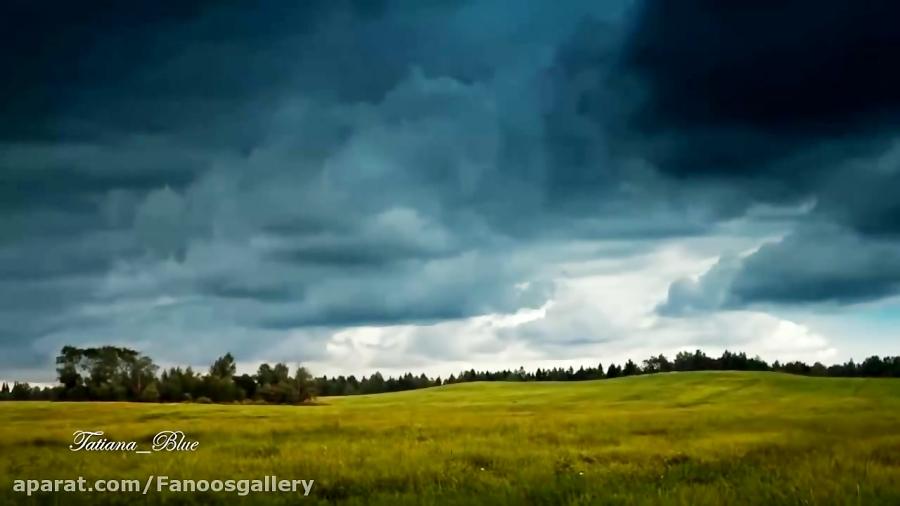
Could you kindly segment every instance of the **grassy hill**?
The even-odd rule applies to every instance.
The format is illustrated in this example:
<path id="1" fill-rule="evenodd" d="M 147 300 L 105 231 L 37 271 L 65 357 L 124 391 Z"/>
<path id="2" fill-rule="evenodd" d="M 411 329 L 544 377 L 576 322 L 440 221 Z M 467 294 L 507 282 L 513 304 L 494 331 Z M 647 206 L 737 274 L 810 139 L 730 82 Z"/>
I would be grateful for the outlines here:
<path id="1" fill-rule="evenodd" d="M 769 373 L 700 372 L 666 374 L 577 383 L 470 383 L 392 394 L 321 399 L 317 406 L 249 406 L 70 403 L 0 403 L 1 504 L 393 504 L 672 504 L 695 505 L 745 504 L 900 505 L 900 380 L 812 378 Z M 102 478 L 145 478 L 150 475 L 189 479 L 252 479 L 274 474 L 287 479 L 315 479 L 311 494 L 303 499 L 291 494 L 148 494 L 48 494 L 27 498 L 10 490 L 13 479 Z M 67 450 L 74 430 L 102 430 L 117 440 L 136 440 L 145 445 L 160 430 L 182 430 L 201 444 L 197 452 L 180 454 L 73 453 Z"/>

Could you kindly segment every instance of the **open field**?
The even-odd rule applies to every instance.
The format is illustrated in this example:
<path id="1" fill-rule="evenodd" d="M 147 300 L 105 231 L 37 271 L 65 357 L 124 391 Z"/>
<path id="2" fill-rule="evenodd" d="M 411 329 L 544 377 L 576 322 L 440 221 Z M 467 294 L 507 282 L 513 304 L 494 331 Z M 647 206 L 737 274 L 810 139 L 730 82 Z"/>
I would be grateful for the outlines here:
<path id="1" fill-rule="evenodd" d="M 475 383 L 393 394 L 321 399 L 318 406 L 249 406 L 70 403 L 0 403 L 0 504 L 104 505 L 109 504 L 455 504 L 665 504 L 698 505 L 745 504 L 900 505 L 900 384 L 899 380 L 813 378 L 767 373 L 677 373 L 580 383 Z M 245 497 L 221 493 L 84 494 L 70 493 L 46 494 L 29 498 L 12 492 L 12 480 L 74 478 L 80 475 L 88 479 L 135 478 L 144 481 L 149 474 L 192 479 L 251 479 L 271 475 L 291 479 L 315 479 L 311 494 L 304 499 L 292 494 L 255 494 Z M 103 430 L 113 439 L 146 442 L 160 430 L 182 430 L 201 443 L 196 453 L 155 454 L 69 452 L 74 430 Z"/>

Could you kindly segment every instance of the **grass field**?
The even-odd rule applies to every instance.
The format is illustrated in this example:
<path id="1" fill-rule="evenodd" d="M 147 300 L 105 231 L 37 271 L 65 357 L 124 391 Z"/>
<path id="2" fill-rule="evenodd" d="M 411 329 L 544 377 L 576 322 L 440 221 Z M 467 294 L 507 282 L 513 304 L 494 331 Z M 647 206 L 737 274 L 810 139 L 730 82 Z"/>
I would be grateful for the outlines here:
<path id="1" fill-rule="evenodd" d="M 320 406 L 249 406 L 68 403 L 0 403 L 1 504 L 105 505 L 110 504 L 385 504 L 507 504 L 617 504 L 900 505 L 900 384 L 899 380 L 810 378 L 767 373 L 678 373 L 579 383 L 471 383 L 396 394 L 320 399 Z M 316 481 L 308 498 L 289 494 L 255 494 L 245 497 L 221 493 L 88 494 L 62 493 L 26 497 L 12 492 L 13 479 L 100 478 L 145 478 L 148 474 L 191 479 L 251 479 L 267 475 Z M 145 442 L 160 430 L 182 430 L 202 444 L 195 453 L 146 455 L 69 452 L 74 430 L 103 430 L 112 438 Z"/>

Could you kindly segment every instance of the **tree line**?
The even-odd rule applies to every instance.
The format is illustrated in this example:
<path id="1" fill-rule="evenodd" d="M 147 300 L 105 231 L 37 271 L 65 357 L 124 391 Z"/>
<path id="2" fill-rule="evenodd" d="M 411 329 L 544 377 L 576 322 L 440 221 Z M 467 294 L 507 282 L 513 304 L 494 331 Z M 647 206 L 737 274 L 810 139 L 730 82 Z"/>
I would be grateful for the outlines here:
<path id="1" fill-rule="evenodd" d="M 134 350 L 118 347 L 81 348 L 65 346 L 56 360 L 59 385 L 54 387 L 33 387 L 26 383 L 2 384 L 0 400 L 112 401 L 229 403 L 234 402 L 293 404 L 307 402 L 318 396 L 339 396 L 403 391 L 457 383 L 480 381 L 575 381 L 608 379 L 635 375 L 682 371 L 770 371 L 812 376 L 847 377 L 900 377 L 900 356 L 888 357 L 872 356 L 859 363 L 853 361 L 827 366 L 819 362 L 810 365 L 801 361 L 768 363 L 760 358 L 727 351 L 717 358 L 708 356 L 702 351 L 680 352 L 671 361 L 663 355 L 653 356 L 639 364 L 629 359 L 622 365 L 557 368 L 527 370 L 477 371 L 473 369 L 445 378 L 407 373 L 401 376 L 384 378 L 379 372 L 366 376 L 329 376 L 314 377 L 302 365 L 292 370 L 284 363 L 260 365 L 255 374 L 236 374 L 235 358 L 229 352 L 215 360 L 206 373 L 195 372 L 192 368 L 173 367 L 162 371 L 150 358 Z"/>
<path id="2" fill-rule="evenodd" d="M 255 375 L 237 374 L 235 359 L 229 352 L 215 360 L 206 373 L 197 372 L 190 368 L 173 367 L 162 371 L 150 358 L 132 349 L 110 346 L 87 348 L 64 346 L 56 359 L 56 369 L 59 385 L 55 387 L 31 387 L 26 383 L 4 384 L 0 390 L 0 400 L 112 401 L 229 403 L 234 402 L 254 402 L 278 404 L 295 404 L 311 400 L 315 394 L 312 375 L 303 367 L 298 367 L 292 372 L 285 363 L 260 365 Z"/>

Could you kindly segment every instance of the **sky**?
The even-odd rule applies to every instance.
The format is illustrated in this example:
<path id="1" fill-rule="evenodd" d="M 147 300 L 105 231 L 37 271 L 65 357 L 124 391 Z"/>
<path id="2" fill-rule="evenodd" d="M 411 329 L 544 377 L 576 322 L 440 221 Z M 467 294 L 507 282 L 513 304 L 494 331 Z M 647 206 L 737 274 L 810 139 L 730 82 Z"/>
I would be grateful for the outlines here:
<path id="1" fill-rule="evenodd" d="M 54 357 L 62 346 L 122 345 L 138 349 L 162 364 L 204 366 L 229 350 L 248 373 L 263 361 L 306 364 L 315 374 L 426 372 L 446 375 L 459 370 L 606 364 L 684 350 L 739 350 L 768 359 L 833 362 L 900 353 L 900 30 L 900 4 L 887 0 L 787 0 L 431 1 L 351 0 L 291 2 L 64 2 L 11 0 L 0 11 L 0 378 L 45 382 L 54 380 Z"/>

